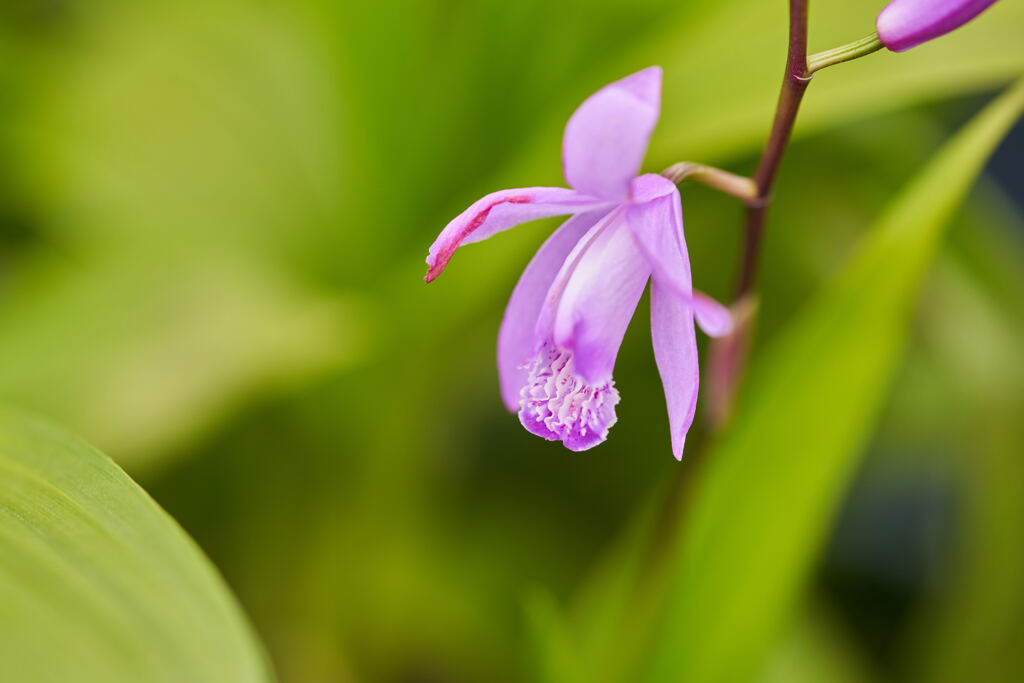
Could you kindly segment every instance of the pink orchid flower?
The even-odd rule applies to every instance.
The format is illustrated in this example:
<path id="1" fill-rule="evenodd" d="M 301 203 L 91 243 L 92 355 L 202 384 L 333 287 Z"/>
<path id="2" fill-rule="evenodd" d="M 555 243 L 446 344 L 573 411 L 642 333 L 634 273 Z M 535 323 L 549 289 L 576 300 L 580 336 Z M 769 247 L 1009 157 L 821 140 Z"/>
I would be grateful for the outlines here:
<path id="1" fill-rule="evenodd" d="M 651 322 L 654 353 L 666 395 L 674 456 L 680 459 L 696 407 L 699 377 L 694 320 L 712 337 L 727 333 L 733 324 L 728 309 L 691 288 L 691 272 L 684 235 L 679 192 L 674 184 L 656 173 L 637 176 L 660 111 L 661 69 L 653 66 L 609 85 L 589 97 L 574 113 L 566 126 L 563 142 L 563 172 L 572 189 L 540 187 L 499 191 L 485 196 L 449 223 L 429 249 L 427 282 L 439 276 L 459 245 L 483 240 L 518 224 L 544 217 L 572 214 L 544 243 L 524 271 L 509 301 L 498 337 L 498 365 L 503 402 L 530 432 L 580 452 L 604 441 L 616 420 L 615 407 L 620 400 L 611 375 L 621 342 L 649 278 L 651 282 Z"/>

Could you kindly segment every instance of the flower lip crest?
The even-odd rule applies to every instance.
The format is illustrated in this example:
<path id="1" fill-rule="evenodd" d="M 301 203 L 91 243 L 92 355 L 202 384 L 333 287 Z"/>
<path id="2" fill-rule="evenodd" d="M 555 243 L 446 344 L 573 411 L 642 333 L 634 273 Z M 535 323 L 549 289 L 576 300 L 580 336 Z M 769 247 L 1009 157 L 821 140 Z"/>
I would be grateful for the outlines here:
<path id="1" fill-rule="evenodd" d="M 588 385 L 575 374 L 575 365 L 572 351 L 560 349 L 550 342 L 542 348 L 528 366 L 528 380 L 521 392 L 519 418 L 524 427 L 532 433 L 548 440 L 557 440 L 574 452 L 586 450 L 604 441 L 610 428 L 617 420 L 615 407 L 619 401 L 619 395 L 611 380 L 599 385 Z"/>

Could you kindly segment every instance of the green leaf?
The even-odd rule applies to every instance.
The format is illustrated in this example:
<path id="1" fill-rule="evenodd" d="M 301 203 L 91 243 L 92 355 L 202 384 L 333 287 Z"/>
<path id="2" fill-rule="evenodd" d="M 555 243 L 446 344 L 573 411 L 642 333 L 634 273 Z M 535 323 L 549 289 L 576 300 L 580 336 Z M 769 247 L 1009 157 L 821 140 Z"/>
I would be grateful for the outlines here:
<path id="1" fill-rule="evenodd" d="M 41 683 L 133 681 L 137 683 L 182 681 L 219 683 L 268 681 L 272 678 L 263 652 L 240 609 L 214 568 L 177 524 L 112 461 L 77 438 L 41 420 L 5 409 L 0 410 L 0 680 Z"/>
<path id="2" fill-rule="evenodd" d="M 671 576 L 673 581 L 647 681 L 701 680 L 748 681 L 759 667 L 785 622 L 830 523 L 838 501 L 886 393 L 886 387 L 904 340 L 917 292 L 948 218 L 962 199 L 991 151 L 1024 109 L 1024 82 L 1019 83 L 985 110 L 954 139 L 888 209 L 840 274 L 777 336 L 754 368 L 733 424 L 708 456 L 708 469 L 697 485 Z"/>
<path id="3" fill-rule="evenodd" d="M 840 622 L 820 606 L 811 604 L 795 619 L 791 628 L 783 637 L 778 647 L 758 678 L 758 683 L 819 683 L 823 681 L 830 683 L 867 683 L 876 680 L 862 653 L 858 651 Z"/>
<path id="4" fill-rule="evenodd" d="M 150 466 L 160 456 L 181 447 L 239 408 L 259 397 L 291 389 L 328 370 L 337 370 L 358 361 L 369 325 L 356 297 L 327 296 L 257 265 L 222 255 L 190 254 L 165 250 L 162 258 L 136 251 L 137 261 L 116 253 L 74 267 L 46 258 L 18 271 L 14 286 L 2 300 L 7 324 L 0 331 L 0 357 L 7 360 L 0 378 L 0 398 L 60 418 L 61 422 L 90 436 L 129 470 Z"/>
<path id="5" fill-rule="evenodd" d="M 939 443 L 951 443 L 950 452 L 967 455 L 951 462 L 959 489 L 956 537 L 961 548 L 943 567 L 943 590 L 931 598 L 918 615 L 907 639 L 910 679 L 944 683 L 965 680 L 1020 681 L 1024 675 L 1024 653 L 1014 646 L 1024 637 L 1024 622 L 1018 617 L 1024 609 L 1024 547 L 1019 542 L 1019 522 L 1024 516 L 1024 435 L 1019 427 L 1020 398 L 1024 393 L 1024 322 L 1018 313 L 1024 296 L 1024 276 L 1019 265 L 1024 258 L 1023 221 L 1000 220 L 1000 196 L 989 191 L 982 222 L 956 230 L 929 284 L 930 300 L 916 332 L 928 346 L 929 375 L 943 376 L 942 395 L 957 397 L 936 407 L 947 414 L 926 413 L 922 420 L 934 435 L 936 422 L 940 423 Z M 927 381 L 914 381 L 914 391 L 936 391 Z M 902 428 L 910 420 L 888 418 Z"/>

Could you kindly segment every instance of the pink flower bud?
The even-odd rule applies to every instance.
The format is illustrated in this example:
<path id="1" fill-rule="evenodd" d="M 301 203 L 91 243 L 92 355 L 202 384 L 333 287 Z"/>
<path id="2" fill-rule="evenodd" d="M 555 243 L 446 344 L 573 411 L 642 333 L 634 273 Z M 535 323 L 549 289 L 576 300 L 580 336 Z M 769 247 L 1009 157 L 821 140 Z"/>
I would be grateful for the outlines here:
<path id="1" fill-rule="evenodd" d="M 996 1 L 994 0 L 894 0 L 881 11 L 876 20 L 877 32 L 881 42 L 891 51 L 902 52 L 954 30 L 971 20 Z"/>

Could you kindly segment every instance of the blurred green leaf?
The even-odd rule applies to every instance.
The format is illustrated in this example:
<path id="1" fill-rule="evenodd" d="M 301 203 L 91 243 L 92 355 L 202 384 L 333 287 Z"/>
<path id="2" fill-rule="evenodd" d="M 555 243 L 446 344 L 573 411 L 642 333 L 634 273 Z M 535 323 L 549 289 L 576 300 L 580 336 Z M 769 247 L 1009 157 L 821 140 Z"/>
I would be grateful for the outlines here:
<path id="1" fill-rule="evenodd" d="M 108 458 L 76 438 L 42 420 L 0 409 L 0 611 L 0 680 L 64 683 L 68 682 L 264 682 L 273 678 L 258 642 L 220 576 L 185 533 L 154 501 Z"/>
<path id="2" fill-rule="evenodd" d="M 683 528 L 682 541 L 671 574 L 673 583 L 653 653 L 649 681 L 699 680 L 744 681 L 753 677 L 784 622 L 823 537 L 859 451 L 884 398 L 888 380 L 903 343 L 916 294 L 945 225 L 988 156 L 1024 108 L 1024 82 L 1019 82 L 960 132 L 882 217 L 850 262 L 775 339 L 754 368 L 734 421 L 713 450 Z"/>
<path id="3" fill-rule="evenodd" d="M 0 355 L 6 364 L 0 376 L 0 397 L 43 412 L 57 414 L 117 456 L 122 465 L 141 466 L 190 439 L 240 405 L 268 392 L 283 391 L 327 370 L 337 369 L 359 358 L 369 326 L 356 299 L 318 293 L 295 285 L 267 270 L 221 254 L 182 254 L 178 260 L 165 251 L 160 259 L 137 253 L 137 261 L 116 252 L 110 257 L 72 267 L 55 259 L 44 259 L 18 271 L 12 289 L 2 298 L 7 323 L 0 331 Z"/>
<path id="4" fill-rule="evenodd" d="M 644 626 L 653 622 L 650 596 L 660 592 L 650 584 L 664 585 L 664 573 L 652 569 L 651 565 L 659 565 L 657 537 L 658 515 L 670 498 L 666 489 L 650 496 L 617 542 L 601 560 L 581 587 L 568 615 L 564 614 L 548 594 L 539 592 L 527 606 L 528 626 L 533 640 L 539 680 L 548 683 L 588 682 L 614 680 L 624 677 L 632 662 L 631 657 L 650 634 Z M 622 614 L 631 614 L 631 627 L 623 631 Z"/>
<path id="5" fill-rule="evenodd" d="M 88 40 L 67 41 L 27 62 L 43 75 L 15 122 L 19 135 L 12 144 L 22 151 L 20 189 L 38 202 L 51 240 L 85 252 L 130 244 L 165 247 L 229 245 L 237 254 L 250 254 L 286 265 L 337 217 L 338 187 L 348 180 L 340 167 L 344 145 L 337 139 L 340 114 L 332 75 L 315 30 L 295 7 L 271 3 L 258 8 L 228 0 L 213 0 L 208 3 L 153 4 L 134 11 L 93 10 L 102 18 L 84 29 Z"/>
<path id="6" fill-rule="evenodd" d="M 1024 636 L 1024 584 L 1019 580 L 1024 570 L 1024 548 L 1019 541 L 1020 524 L 1024 517 L 1024 434 L 1019 427 L 1021 399 L 1024 394 L 1024 321 L 1019 314 L 1024 295 L 1022 222 L 996 230 L 997 219 L 953 234 L 954 247 L 935 271 L 932 296 L 926 300 L 921 335 L 927 339 L 928 360 L 949 375 L 941 395 L 957 397 L 943 423 L 954 424 L 954 433 L 942 436 L 962 443 L 965 456 L 950 463 L 963 493 L 957 516 L 956 552 L 945 562 L 942 589 L 932 592 L 916 619 L 907 650 L 908 669 L 917 672 L 913 679 L 947 683 L 972 679 L 995 683 L 1020 681 L 1024 675 L 1024 655 L 1017 646 Z M 985 209 L 999 207 L 999 195 L 988 193 Z"/>
<path id="7" fill-rule="evenodd" d="M 863 654 L 854 648 L 848 635 L 834 616 L 818 605 L 810 605 L 794 621 L 788 632 L 783 636 L 780 645 L 767 662 L 761 675 L 755 679 L 759 683 L 867 683 L 878 679 L 865 662 Z"/>

